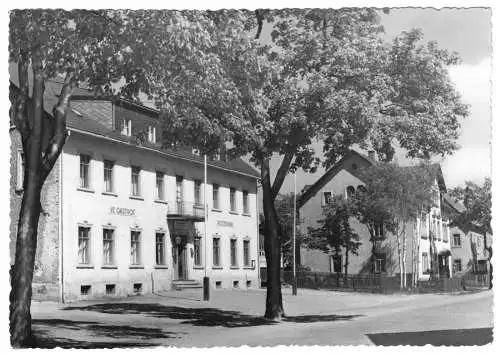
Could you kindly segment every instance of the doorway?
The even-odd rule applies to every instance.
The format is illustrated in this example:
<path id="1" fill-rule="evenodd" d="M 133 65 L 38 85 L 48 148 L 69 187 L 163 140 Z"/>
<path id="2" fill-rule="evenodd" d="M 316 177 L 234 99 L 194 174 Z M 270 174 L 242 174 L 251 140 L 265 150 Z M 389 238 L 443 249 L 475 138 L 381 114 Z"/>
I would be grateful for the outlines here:
<path id="1" fill-rule="evenodd" d="M 440 255 L 438 256 L 439 268 L 439 277 L 442 278 L 448 278 L 450 277 L 449 264 L 449 256 L 445 255 Z"/>
<path id="2" fill-rule="evenodd" d="M 174 240 L 173 253 L 172 251 L 173 257 L 174 280 L 188 280 L 187 267 L 187 238 L 182 236 L 174 236 Z"/>

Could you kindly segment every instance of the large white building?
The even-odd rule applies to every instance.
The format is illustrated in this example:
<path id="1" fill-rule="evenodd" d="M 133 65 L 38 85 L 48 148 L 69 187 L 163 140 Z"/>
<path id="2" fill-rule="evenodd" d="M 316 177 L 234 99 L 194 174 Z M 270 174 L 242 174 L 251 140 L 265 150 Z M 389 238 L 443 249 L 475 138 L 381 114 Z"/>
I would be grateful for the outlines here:
<path id="1" fill-rule="evenodd" d="M 257 191 L 258 173 L 241 159 L 226 161 L 219 155 L 208 160 L 207 183 L 205 188 L 203 158 L 193 149 L 164 150 L 158 143 L 161 132 L 161 126 L 155 110 L 123 100 L 96 99 L 83 90 L 78 90 L 73 97 L 67 123 L 70 134 L 57 163 L 46 182 L 42 195 L 42 207 L 44 211 L 40 219 L 37 253 L 33 286 L 35 298 L 57 298 L 61 301 L 103 296 L 123 296 L 134 293 L 147 293 L 165 290 L 184 284 L 200 283 L 205 275 L 209 277 L 213 288 L 249 288 L 259 286 L 258 258 L 259 254 Z M 11 203 L 11 265 L 14 260 L 15 241 L 20 202 L 22 195 L 22 155 L 19 133 L 12 126 Z M 58 81 L 49 81 L 46 88 L 45 109 L 50 112 L 61 86 Z M 208 207 L 207 219 L 203 208 L 206 203 Z M 17 89 L 13 78 L 12 91 Z"/>

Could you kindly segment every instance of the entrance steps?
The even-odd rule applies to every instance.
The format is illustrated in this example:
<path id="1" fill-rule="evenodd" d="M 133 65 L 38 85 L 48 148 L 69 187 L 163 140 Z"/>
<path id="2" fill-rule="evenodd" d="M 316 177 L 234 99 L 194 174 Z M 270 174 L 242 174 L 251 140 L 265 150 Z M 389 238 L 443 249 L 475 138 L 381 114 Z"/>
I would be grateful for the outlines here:
<path id="1" fill-rule="evenodd" d="M 172 283 L 172 288 L 179 291 L 185 289 L 194 289 L 203 288 L 203 284 L 197 281 L 193 280 L 173 280 Z"/>

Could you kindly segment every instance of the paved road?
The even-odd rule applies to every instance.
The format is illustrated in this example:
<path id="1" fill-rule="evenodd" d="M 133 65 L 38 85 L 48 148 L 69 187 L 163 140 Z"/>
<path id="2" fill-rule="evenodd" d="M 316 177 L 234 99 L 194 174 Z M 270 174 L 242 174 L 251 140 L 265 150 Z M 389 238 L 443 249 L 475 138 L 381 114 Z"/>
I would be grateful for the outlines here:
<path id="1" fill-rule="evenodd" d="M 83 347 L 134 346 L 155 346 L 159 345 L 204 347 L 208 346 L 273 345 L 331 345 L 376 344 L 389 345 L 410 344 L 414 345 L 431 344 L 483 344 L 491 340 L 490 330 L 483 330 L 493 326 L 493 296 L 491 291 L 457 295 L 383 295 L 302 290 L 295 298 L 286 290 L 284 296 L 286 319 L 279 323 L 270 323 L 262 319 L 265 291 L 215 291 L 209 304 L 201 301 L 198 293 L 181 292 L 130 298 L 117 301 L 94 301 L 61 306 L 54 304 L 33 304 L 34 327 L 40 338 L 40 345 L 51 346 L 55 345 Z"/>

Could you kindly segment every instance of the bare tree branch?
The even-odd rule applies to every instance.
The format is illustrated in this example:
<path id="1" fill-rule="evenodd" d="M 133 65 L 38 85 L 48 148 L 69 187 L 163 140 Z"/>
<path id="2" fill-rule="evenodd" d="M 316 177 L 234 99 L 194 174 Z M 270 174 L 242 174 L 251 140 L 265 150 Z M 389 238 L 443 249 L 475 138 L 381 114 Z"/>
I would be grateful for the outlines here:
<path id="1" fill-rule="evenodd" d="M 60 154 L 67 137 L 66 120 L 70 99 L 74 89 L 76 86 L 76 76 L 74 71 L 72 71 L 67 73 L 63 87 L 62 87 L 58 102 L 53 109 L 53 117 L 55 121 L 55 126 L 53 135 L 50 137 L 48 145 L 43 155 L 42 164 L 42 181 L 46 178 L 52 169 Z"/>

